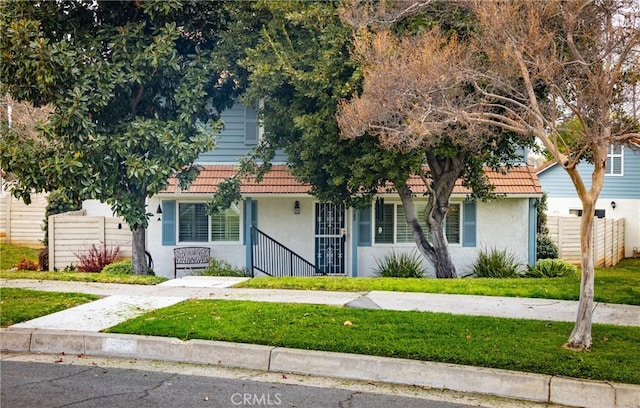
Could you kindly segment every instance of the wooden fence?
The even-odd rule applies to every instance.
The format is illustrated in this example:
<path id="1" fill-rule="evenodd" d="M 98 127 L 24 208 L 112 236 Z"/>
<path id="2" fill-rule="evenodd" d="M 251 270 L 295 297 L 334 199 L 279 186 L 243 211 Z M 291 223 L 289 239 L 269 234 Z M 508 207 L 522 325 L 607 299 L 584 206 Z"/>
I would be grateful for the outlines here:
<path id="1" fill-rule="evenodd" d="M 49 216 L 49 270 L 63 269 L 71 264 L 78 265 L 78 259 L 76 254 L 85 251 L 93 244 L 100 244 L 104 242 L 109 246 L 120 246 L 120 257 L 131 257 L 132 248 L 132 233 L 128 225 L 120 218 L 97 216 L 86 216 L 84 210 L 80 210 Z"/>
<path id="2" fill-rule="evenodd" d="M 17 245 L 34 246 L 42 246 L 42 242 L 44 237 L 43 226 L 47 202 L 47 194 L 33 194 L 31 204 L 27 205 L 21 200 L 14 198 L 9 192 L 0 192 L 0 242 Z"/>
<path id="3" fill-rule="evenodd" d="M 624 229 L 624 219 L 594 218 L 593 235 L 594 263 L 596 267 L 600 267 L 615 266 L 619 260 L 623 259 L 625 254 Z M 580 233 L 580 226 L 581 218 L 573 216 L 568 217 L 554 216 L 549 216 L 547 220 L 551 240 L 558 246 L 558 257 L 578 265 L 581 263 Z"/>

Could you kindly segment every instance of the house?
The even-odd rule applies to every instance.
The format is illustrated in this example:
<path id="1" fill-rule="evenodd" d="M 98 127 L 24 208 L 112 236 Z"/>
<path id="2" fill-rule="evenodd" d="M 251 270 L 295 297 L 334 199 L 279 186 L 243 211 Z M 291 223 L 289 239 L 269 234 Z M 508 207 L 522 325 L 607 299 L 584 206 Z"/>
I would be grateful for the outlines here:
<path id="1" fill-rule="evenodd" d="M 596 204 L 595 215 L 600 218 L 625 219 L 625 257 L 633 257 L 633 247 L 640 247 L 640 140 L 636 140 L 631 146 L 612 145 L 609 150 L 606 167 L 603 187 Z M 543 189 L 547 194 L 547 215 L 571 216 L 582 216 L 582 205 L 574 186 L 566 171 L 554 162 L 550 162 L 540 167 L 536 172 Z M 586 162 L 580 162 L 577 167 L 586 187 L 590 188 L 593 165 Z"/>
<path id="2" fill-rule="evenodd" d="M 173 277 L 173 249 L 179 247 L 210 247 L 212 257 L 221 258 L 236 266 L 252 269 L 257 243 L 252 237 L 252 226 L 326 273 L 339 276 L 372 276 L 377 261 L 392 252 L 409 252 L 417 250 L 404 219 L 403 208 L 396 193 L 383 193 L 366 208 L 358 209 L 317 202 L 309 193 L 310 187 L 295 180 L 288 170 L 285 157 L 278 155 L 272 169 L 259 184 L 249 179 L 244 180 L 241 187 L 242 201 L 224 212 L 211 216 L 206 211 L 206 203 L 221 181 L 234 174 L 238 159 L 258 141 L 261 132 L 255 110 L 237 105 L 223 113 L 224 131 L 217 137 L 217 149 L 201 154 L 198 163 L 204 167 L 197 180 L 186 190 L 182 191 L 173 182 L 168 190 L 148 199 L 148 211 L 158 213 L 150 221 L 147 231 L 147 250 L 152 256 L 156 275 Z M 446 232 L 453 262 L 461 275 L 467 273 L 481 250 L 492 248 L 508 249 L 523 264 L 536 263 L 536 203 L 542 192 L 534 169 L 523 164 L 506 174 L 488 171 L 487 175 L 504 197 L 490 202 L 465 202 L 468 191 L 458 184 L 455 188 L 446 222 Z M 418 178 L 412 181 L 418 209 L 425 204 L 419 198 L 424 188 Z M 288 259 L 273 259 L 276 269 L 290 264 Z M 435 271 L 426 266 L 433 276 Z"/>

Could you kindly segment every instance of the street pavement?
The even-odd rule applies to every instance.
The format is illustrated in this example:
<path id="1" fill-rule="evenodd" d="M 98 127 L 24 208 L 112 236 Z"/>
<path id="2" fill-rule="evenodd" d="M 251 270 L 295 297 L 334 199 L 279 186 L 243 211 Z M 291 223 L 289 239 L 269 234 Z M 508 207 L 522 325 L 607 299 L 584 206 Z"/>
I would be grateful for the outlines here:
<path id="1" fill-rule="evenodd" d="M 103 297 L 96 301 L 15 325 L 1 331 L 2 349 L 16 351 L 44 351 L 57 352 L 64 345 L 71 351 L 89 354 L 88 349 L 103 355 L 132 356 L 180 361 L 185 357 L 196 363 L 207 363 L 196 357 L 205 349 L 193 351 L 194 347 L 214 347 L 231 355 L 237 350 L 243 356 L 226 361 L 226 365 L 249 368 L 263 368 L 267 371 L 293 372 L 316 375 L 419 385 L 497 395 L 505 397 L 579 406 L 640 408 L 640 386 L 594 382 L 515 372 L 366 356 L 284 349 L 216 342 L 206 346 L 195 341 L 183 342 L 177 339 L 141 338 L 143 336 L 107 335 L 99 332 L 138 315 L 188 299 L 212 299 L 321 304 L 356 308 L 429 311 L 468 315 L 574 322 L 578 302 L 559 300 L 373 291 L 365 293 L 291 290 L 245 289 L 231 287 L 245 278 L 207 277 L 184 277 L 153 286 L 29 280 L 1 280 L 0 286 L 50 291 L 90 293 Z M 594 303 L 593 322 L 629 326 L 640 326 L 640 306 Z M 415 370 L 425 377 L 424 383 L 417 384 Z M 375 374 L 383 368 L 385 376 Z M 28 332 L 28 341 L 22 339 Z M 248 361 L 254 356 L 257 361 Z"/>

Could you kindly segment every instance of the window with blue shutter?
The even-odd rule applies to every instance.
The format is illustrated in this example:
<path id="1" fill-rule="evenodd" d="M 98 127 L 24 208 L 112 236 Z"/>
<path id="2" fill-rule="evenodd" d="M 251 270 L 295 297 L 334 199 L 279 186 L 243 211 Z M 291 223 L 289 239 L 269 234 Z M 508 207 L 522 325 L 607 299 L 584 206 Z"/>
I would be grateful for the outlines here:
<path id="1" fill-rule="evenodd" d="M 463 219 L 462 226 L 463 230 L 462 239 L 462 247 L 476 247 L 476 235 L 477 219 L 476 202 L 463 202 Z"/>
<path id="2" fill-rule="evenodd" d="M 176 245 L 176 202 L 173 200 L 162 200 L 162 245 Z"/>

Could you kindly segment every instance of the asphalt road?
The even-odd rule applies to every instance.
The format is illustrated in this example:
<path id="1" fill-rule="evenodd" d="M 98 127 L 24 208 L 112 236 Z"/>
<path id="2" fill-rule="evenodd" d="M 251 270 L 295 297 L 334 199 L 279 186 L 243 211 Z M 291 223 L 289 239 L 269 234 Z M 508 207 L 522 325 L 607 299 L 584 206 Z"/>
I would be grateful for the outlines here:
<path id="1" fill-rule="evenodd" d="M 168 408 L 173 407 L 308 407 L 360 407 L 447 408 L 476 406 L 472 405 L 396 395 L 383 394 L 330 387 L 323 387 L 250 380 L 246 379 L 191 375 L 169 372 L 89 365 L 68 364 L 65 357 L 59 357 L 56 363 L 3 360 L 0 366 L 0 404 L 3 408 L 92 407 L 129 407 L 133 408 L 156 407 Z"/>

